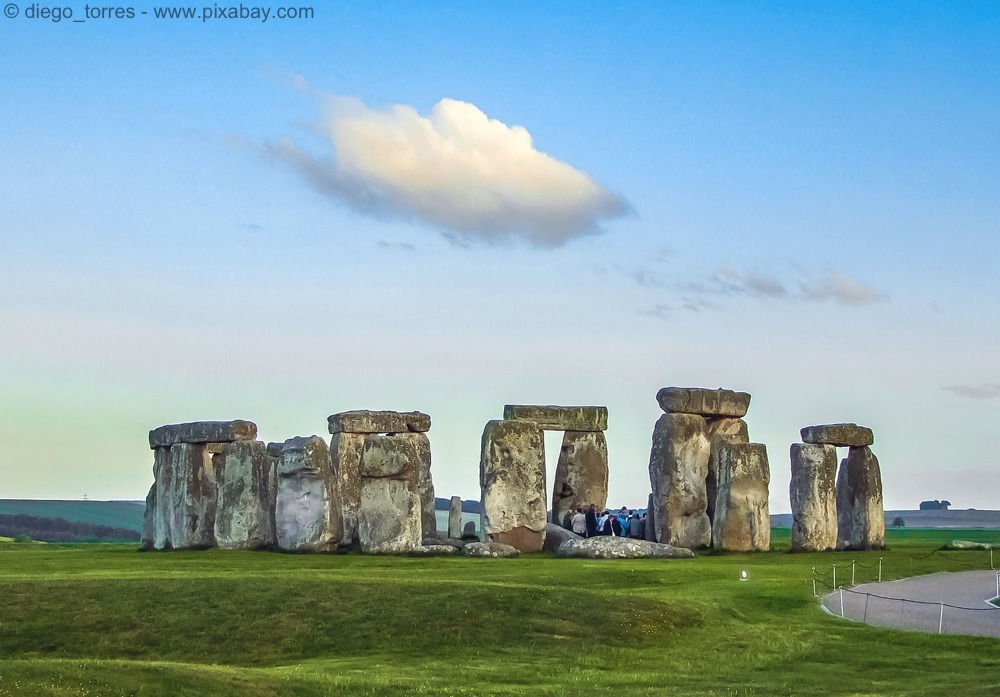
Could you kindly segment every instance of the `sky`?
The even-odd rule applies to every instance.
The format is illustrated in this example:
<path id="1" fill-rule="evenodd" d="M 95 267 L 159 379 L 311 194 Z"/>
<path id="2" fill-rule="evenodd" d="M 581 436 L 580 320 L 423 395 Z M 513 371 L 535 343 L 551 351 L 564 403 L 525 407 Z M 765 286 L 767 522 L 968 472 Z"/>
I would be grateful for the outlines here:
<path id="1" fill-rule="evenodd" d="M 0 25 L 0 498 L 143 499 L 153 479 L 147 432 L 162 424 L 202 420 L 252 419 L 264 441 L 325 433 L 328 414 L 354 409 L 421 410 L 432 416 L 433 477 L 438 496 L 476 499 L 482 428 L 509 404 L 605 405 L 609 408 L 610 505 L 644 506 L 657 390 L 663 386 L 720 387 L 750 392 L 750 439 L 768 446 L 771 512 L 788 512 L 789 448 L 805 425 L 851 421 L 873 428 L 887 509 L 915 508 L 922 499 L 948 499 L 957 508 L 1000 509 L 994 482 L 1000 459 L 992 442 L 1000 415 L 1000 273 L 1000 5 L 987 2 L 608 2 L 375 2 L 314 4 L 310 17 L 281 19 L 271 4 L 268 19 L 203 17 L 159 20 L 153 3 L 135 2 L 133 19 L 88 18 L 83 3 L 43 18 L 38 3 L 8 3 Z M 561 436 L 546 435 L 550 482 Z"/>

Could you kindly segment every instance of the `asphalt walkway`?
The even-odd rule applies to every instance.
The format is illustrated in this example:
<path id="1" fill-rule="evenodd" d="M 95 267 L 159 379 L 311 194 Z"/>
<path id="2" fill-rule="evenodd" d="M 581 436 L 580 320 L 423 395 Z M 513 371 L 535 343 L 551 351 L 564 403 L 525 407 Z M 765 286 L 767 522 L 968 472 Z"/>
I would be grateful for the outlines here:
<path id="1" fill-rule="evenodd" d="M 832 614 L 871 625 L 937 633 L 940 629 L 942 633 L 1000 637 L 1000 608 L 988 602 L 997 596 L 998 571 L 945 572 L 880 583 L 864 584 L 831 592 L 822 598 L 822 604 Z"/>

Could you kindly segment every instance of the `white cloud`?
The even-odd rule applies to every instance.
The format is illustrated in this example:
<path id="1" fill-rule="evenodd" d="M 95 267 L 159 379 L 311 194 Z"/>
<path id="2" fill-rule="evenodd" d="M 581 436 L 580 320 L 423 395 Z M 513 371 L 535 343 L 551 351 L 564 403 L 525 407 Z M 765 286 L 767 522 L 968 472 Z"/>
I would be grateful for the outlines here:
<path id="1" fill-rule="evenodd" d="M 426 115 L 405 104 L 375 110 L 356 99 L 313 91 L 299 78 L 294 85 L 313 94 L 323 105 L 323 118 L 315 128 L 329 143 L 333 151 L 324 157 L 310 154 L 289 138 L 264 144 L 269 154 L 294 166 L 314 188 L 366 214 L 418 219 L 443 228 L 447 238 L 460 242 L 493 241 L 516 238 L 538 246 L 559 246 L 573 238 L 598 232 L 600 220 L 623 215 L 630 209 L 623 198 L 596 183 L 588 174 L 537 150 L 527 129 L 491 119 L 473 104 L 443 98 Z"/>
<path id="2" fill-rule="evenodd" d="M 970 399 L 992 399 L 1000 397 L 1000 384 L 984 384 L 979 386 L 959 385 L 948 386 L 941 389 L 951 392 L 958 397 Z"/>
<path id="3" fill-rule="evenodd" d="M 830 267 L 823 276 L 806 279 L 800 282 L 800 289 L 804 298 L 808 300 L 821 301 L 832 300 L 841 304 L 857 306 L 873 305 L 886 297 L 873 288 Z"/>

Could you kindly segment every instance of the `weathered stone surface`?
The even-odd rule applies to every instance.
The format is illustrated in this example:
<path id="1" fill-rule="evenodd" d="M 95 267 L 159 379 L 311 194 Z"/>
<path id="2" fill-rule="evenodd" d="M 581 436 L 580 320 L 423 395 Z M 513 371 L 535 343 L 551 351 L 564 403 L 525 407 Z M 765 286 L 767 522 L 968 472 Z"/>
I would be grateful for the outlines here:
<path id="1" fill-rule="evenodd" d="M 384 554 L 407 553 L 421 545 L 421 510 L 420 501 L 412 482 L 404 479 L 374 478 L 362 477 L 361 496 L 358 524 L 358 532 L 361 551 L 368 553 Z"/>
<path id="2" fill-rule="evenodd" d="M 424 546 L 431 546 L 444 545 L 451 546 L 457 549 L 462 549 L 466 543 L 462 540 L 458 538 L 434 536 L 435 537 L 424 537 L 421 543 Z"/>
<path id="3" fill-rule="evenodd" d="M 516 557 L 520 554 L 519 550 L 511 545 L 495 542 L 472 542 L 465 545 L 463 549 L 464 555 L 470 557 L 481 557 L 504 558 Z"/>
<path id="4" fill-rule="evenodd" d="M 426 433 L 418 432 L 397 433 L 394 437 L 410 442 L 413 446 L 418 458 L 417 492 L 421 501 L 421 516 L 422 534 L 426 537 L 435 536 L 437 532 L 437 522 L 435 506 L 435 493 L 431 471 L 431 447 L 429 439 Z"/>
<path id="5" fill-rule="evenodd" d="M 430 415 L 417 411 L 407 412 L 385 411 L 353 410 L 334 414 L 328 417 L 329 433 L 334 434 L 342 432 L 351 433 L 380 434 L 414 432 L 425 432 L 430 430 L 431 424 Z"/>
<path id="6" fill-rule="evenodd" d="M 454 555 L 460 551 L 459 548 L 449 545 L 421 545 L 412 549 L 409 553 L 418 556 L 443 556 Z"/>
<path id="7" fill-rule="evenodd" d="M 480 471 L 482 504 L 481 523 L 484 539 L 512 544 L 522 551 L 541 551 L 546 523 L 546 507 L 544 442 L 541 429 L 532 421 L 489 421 L 483 432 Z"/>
<path id="8" fill-rule="evenodd" d="M 361 483 L 360 467 L 366 434 L 338 432 L 332 435 L 330 449 L 333 471 L 338 479 L 341 498 L 343 526 L 343 539 L 341 544 L 345 547 L 355 546 L 359 543 L 358 534 L 358 514 L 360 509 Z"/>
<path id="9" fill-rule="evenodd" d="M 277 545 L 281 549 L 292 551 L 331 551 L 341 543 L 343 535 L 339 481 L 334 475 L 328 446 L 321 437 L 311 436 L 290 439 L 284 442 L 280 455 L 275 506 L 275 528 Z"/>
<path id="10" fill-rule="evenodd" d="M 848 546 L 852 534 L 853 506 L 853 499 L 849 481 L 849 474 L 846 457 L 840 461 L 836 483 L 837 535 L 837 547 L 842 549 Z"/>
<path id="11" fill-rule="evenodd" d="M 561 544 L 567 540 L 583 540 L 584 538 L 559 524 L 553 523 L 548 523 L 546 527 L 546 533 L 543 547 L 543 551 L 548 552 L 555 552 L 559 549 Z"/>
<path id="12" fill-rule="evenodd" d="M 151 550 L 155 548 L 155 522 L 156 498 L 156 484 L 154 480 L 145 500 L 146 508 L 145 506 L 140 545 L 142 550 Z"/>
<path id="13" fill-rule="evenodd" d="M 452 538 L 460 538 L 462 535 L 462 499 L 458 496 L 452 496 L 450 500 L 448 523 L 448 536 Z"/>
<path id="14" fill-rule="evenodd" d="M 281 452 L 284 446 L 285 442 L 268 442 L 266 446 L 267 453 L 270 457 L 279 458 L 281 457 Z"/>
<path id="15" fill-rule="evenodd" d="M 658 542 L 691 549 L 708 546 L 711 541 L 711 526 L 706 512 L 707 502 L 705 483 L 707 476 L 710 450 L 705 419 L 697 414 L 668 413 L 660 417 L 654 428 L 649 466 L 649 472 L 653 493 L 656 538 Z"/>
<path id="16" fill-rule="evenodd" d="M 790 447 L 791 475 L 789 489 L 792 517 L 792 549 L 798 551 L 823 551 L 836 549 L 838 532 L 836 485 L 837 460 L 835 447 L 830 445 L 802 444 L 796 443 Z"/>
<path id="17" fill-rule="evenodd" d="M 252 422 L 241 420 L 233 421 L 207 422 L 195 422 L 162 426 L 149 431 L 149 443 L 151 449 L 170 446 L 180 443 L 226 443 L 236 441 L 253 441 L 257 434 L 257 426 Z"/>
<path id="18" fill-rule="evenodd" d="M 733 417 L 740 418 L 746 415 L 751 397 L 748 393 L 722 389 L 713 390 L 701 388 L 664 387 L 657 392 L 657 401 L 665 413 L 675 413 L 695 414 L 707 417 Z"/>
<path id="19" fill-rule="evenodd" d="M 656 527 L 654 511 L 654 498 L 651 492 L 648 497 L 647 504 L 646 522 L 644 536 L 647 541 L 656 542 Z"/>
<path id="20" fill-rule="evenodd" d="M 463 539 L 478 538 L 474 521 L 469 521 L 464 524 L 462 534 Z"/>
<path id="21" fill-rule="evenodd" d="M 626 559 L 652 557 L 657 558 L 691 558 L 695 556 L 691 550 L 666 544 L 626 538 L 601 536 L 601 537 L 569 539 L 562 543 L 557 552 L 560 556 L 593 559 Z"/>
<path id="22" fill-rule="evenodd" d="M 214 547 L 216 542 L 214 532 L 217 501 L 216 480 L 212 457 L 204 444 L 178 443 L 170 448 L 171 470 L 172 474 L 170 502 L 172 506 L 171 545 L 173 549 Z"/>
<path id="23" fill-rule="evenodd" d="M 707 434 L 710 444 L 710 451 L 708 475 L 706 479 L 706 490 L 707 502 L 706 513 L 714 526 L 715 514 L 715 509 L 718 487 L 718 475 L 719 467 L 718 452 L 722 443 L 749 443 L 747 423 L 740 418 L 722 417 L 706 419 L 707 429 Z"/>
<path id="24" fill-rule="evenodd" d="M 395 436 L 381 435 L 369 435 L 365 437 L 360 466 L 360 474 L 362 478 L 382 478 L 409 479 L 413 481 L 415 489 L 418 475 L 419 465 L 417 453 L 412 443 L 408 441 Z"/>
<path id="25" fill-rule="evenodd" d="M 154 497 L 156 505 L 153 510 L 151 523 L 153 530 L 153 548 L 160 550 L 172 548 L 173 502 L 172 467 L 169 448 L 163 447 L 154 450 Z"/>
<path id="26" fill-rule="evenodd" d="M 608 413 L 607 407 L 599 406 L 566 406 L 544 405 L 506 405 L 504 409 L 504 420 L 517 420 L 532 421 L 540 428 L 544 430 L 571 431 L 602 431 L 607 430 Z"/>
<path id="27" fill-rule="evenodd" d="M 768 500 L 769 470 L 766 448 L 763 444 L 720 442 L 718 455 L 719 478 L 715 518 L 712 528 L 713 545 L 717 549 L 733 551 L 767 551 L 770 547 L 770 520 Z"/>
<path id="28" fill-rule="evenodd" d="M 879 462 L 868 446 L 850 447 L 846 463 L 847 473 L 847 485 L 851 503 L 850 534 L 845 542 L 848 549 L 857 550 L 882 549 L 885 545 L 885 528 L 882 486 Z"/>
<path id="29" fill-rule="evenodd" d="M 268 456 L 265 444 L 255 441 L 238 441 L 228 444 L 214 460 L 217 464 L 216 475 L 218 498 L 215 521 L 215 536 L 218 546 L 225 549 L 248 549 L 270 547 L 276 544 L 274 517 L 276 493 L 276 460 Z"/>
<path id="30" fill-rule="evenodd" d="M 871 429 L 852 423 L 834 424 L 810 426 L 801 429 L 800 434 L 803 442 L 813 444 L 826 444 L 841 447 L 868 446 L 873 444 L 873 433 Z"/>
<path id="31" fill-rule="evenodd" d="M 568 529 L 570 519 L 578 507 L 586 508 L 591 502 L 601 509 L 607 506 L 608 484 L 608 452 L 604 433 L 599 431 L 584 432 L 578 431 L 568 431 L 564 434 L 554 479 L 552 499 L 552 521 Z"/>

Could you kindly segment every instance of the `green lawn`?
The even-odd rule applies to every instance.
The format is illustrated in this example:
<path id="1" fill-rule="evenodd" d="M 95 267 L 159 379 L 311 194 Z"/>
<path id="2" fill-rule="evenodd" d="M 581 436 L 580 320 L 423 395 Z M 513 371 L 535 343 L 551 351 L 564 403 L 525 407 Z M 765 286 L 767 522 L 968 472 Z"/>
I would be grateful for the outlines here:
<path id="1" fill-rule="evenodd" d="M 625 695 L 994 695 L 1000 692 L 1000 640 L 910 633 L 864 627 L 825 615 L 812 595 L 811 573 L 858 560 L 859 584 L 883 556 L 884 577 L 989 566 L 988 552 L 950 552 L 922 558 L 953 538 L 1000 542 L 1000 531 L 889 531 L 889 551 L 852 554 L 788 554 L 788 530 L 775 530 L 775 552 L 755 555 L 702 555 L 693 560 L 581 561 L 539 555 L 510 560 L 295 555 L 220 551 L 139 553 L 130 545 L 0 545 L 0 695 L 517 695 L 614 694 Z M 737 580 L 745 568 L 749 581 Z"/>

